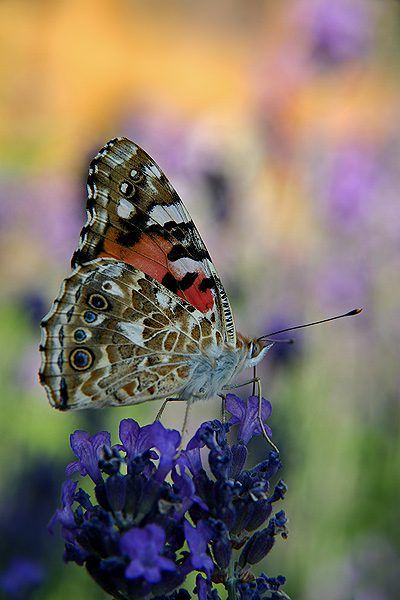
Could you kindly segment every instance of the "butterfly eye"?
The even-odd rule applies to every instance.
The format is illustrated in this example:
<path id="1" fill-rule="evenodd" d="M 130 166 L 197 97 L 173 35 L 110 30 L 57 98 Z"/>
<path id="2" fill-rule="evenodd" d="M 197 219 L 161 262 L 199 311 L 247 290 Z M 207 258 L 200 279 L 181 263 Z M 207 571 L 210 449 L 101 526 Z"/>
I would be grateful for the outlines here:
<path id="1" fill-rule="evenodd" d="M 104 310 L 108 308 L 109 304 L 105 297 L 99 294 L 92 294 L 88 299 L 88 303 L 92 308 L 100 310 Z"/>
<path id="2" fill-rule="evenodd" d="M 130 183 L 126 181 L 122 182 L 119 188 L 120 191 L 124 196 L 129 197 L 133 196 L 135 192 L 135 187 Z"/>
<path id="3" fill-rule="evenodd" d="M 132 180 L 137 183 L 138 182 L 142 179 L 143 175 L 144 174 L 140 171 L 136 169 L 132 169 L 129 174 Z"/>
<path id="4" fill-rule="evenodd" d="M 80 342 L 84 341 L 86 338 L 86 332 L 81 329 L 79 329 L 75 331 L 74 336 L 75 341 Z"/>
<path id="5" fill-rule="evenodd" d="M 70 355 L 69 359 L 71 367 L 76 370 L 81 371 L 86 370 L 91 367 L 94 360 L 94 356 L 93 356 L 92 352 L 85 348 L 83 348 L 78 350 L 74 350 Z"/>

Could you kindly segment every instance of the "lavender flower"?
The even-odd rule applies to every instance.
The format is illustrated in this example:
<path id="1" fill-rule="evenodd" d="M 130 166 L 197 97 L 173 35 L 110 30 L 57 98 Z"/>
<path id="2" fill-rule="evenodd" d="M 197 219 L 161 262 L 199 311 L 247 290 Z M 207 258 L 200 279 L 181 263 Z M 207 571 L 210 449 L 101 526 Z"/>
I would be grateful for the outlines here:
<path id="1" fill-rule="evenodd" d="M 49 526 L 51 531 L 56 523 L 61 523 L 65 545 L 64 560 L 83 564 L 101 588 L 118 600 L 135 600 L 154 596 L 160 600 L 185 600 L 191 596 L 181 587 L 189 573 L 197 572 L 195 593 L 202 600 L 219 599 L 214 583 L 224 583 L 229 598 L 250 599 L 287 597 L 280 589 L 284 582 L 284 577 L 272 578 L 253 575 L 251 568 L 269 553 L 277 535 L 287 537 L 286 520 L 283 510 L 270 519 L 274 503 L 282 499 L 286 490 L 285 484 L 280 480 L 271 493 L 270 480 L 282 466 L 276 453 L 270 452 L 267 459 L 249 470 L 243 470 L 247 455 L 246 445 L 253 435 L 260 435 L 261 429 L 257 419 L 258 398 L 250 397 L 247 404 L 232 393 L 226 399 L 226 407 L 233 415 L 228 424 L 215 421 L 203 423 L 185 449 L 178 455 L 181 440 L 178 431 L 165 429 L 159 421 L 141 428 L 133 419 L 126 419 L 120 422 L 120 444 L 111 447 L 108 432 L 100 432 L 91 438 L 86 431 L 76 431 L 71 437 L 71 447 L 79 459 L 66 467 L 67 475 L 77 471 L 82 478 L 88 475 L 93 480 L 95 501 L 70 478 L 63 484 L 62 507 L 54 515 Z M 239 424 L 236 441 L 231 447 L 226 437 L 232 424 Z M 267 419 L 271 412 L 270 404 L 262 399 L 262 419 Z M 209 471 L 204 468 L 200 449 L 207 447 Z"/>
<path id="2" fill-rule="evenodd" d="M 2 501 L 0 505 L 0 598 L 10 600 L 28 600 L 40 594 L 39 589 L 51 581 L 51 560 L 60 550 L 59 540 L 50 540 L 45 529 L 54 508 L 60 484 L 59 473 L 59 464 L 49 462 L 47 458 L 36 456 L 35 459 L 23 461 L 20 469 L 13 462 L 9 473 L 6 468 L 2 470 Z"/>
<path id="3" fill-rule="evenodd" d="M 297 9 L 301 16 L 301 24 L 309 33 L 311 46 L 314 57 L 319 63 L 335 67 L 352 60 L 359 60 L 368 55 L 372 48 L 374 40 L 374 8 L 372 3 L 366 0 L 337 0 L 333 2 L 326 0 L 300 0 Z"/>
<path id="4" fill-rule="evenodd" d="M 32 591 L 39 587 L 44 583 L 46 576 L 45 568 L 40 562 L 31 558 L 22 557 L 18 557 L 12 559 L 7 569 L 0 573 L 0 590 L 11 600 L 25 600 L 31 596 Z"/>

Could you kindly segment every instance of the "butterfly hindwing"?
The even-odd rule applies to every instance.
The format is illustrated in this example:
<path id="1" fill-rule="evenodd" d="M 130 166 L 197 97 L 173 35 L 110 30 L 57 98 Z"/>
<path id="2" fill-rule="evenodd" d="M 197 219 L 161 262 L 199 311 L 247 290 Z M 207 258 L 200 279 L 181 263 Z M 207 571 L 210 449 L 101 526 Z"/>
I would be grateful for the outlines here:
<path id="1" fill-rule="evenodd" d="M 190 364 L 207 349 L 222 345 L 222 337 L 202 313 L 135 267 L 114 259 L 100 258 L 76 268 L 65 281 L 51 311 L 43 321 L 41 380 L 53 405 L 60 409 L 83 408 L 94 406 L 135 404 L 168 396 L 179 396 L 185 388 L 191 373 Z"/>

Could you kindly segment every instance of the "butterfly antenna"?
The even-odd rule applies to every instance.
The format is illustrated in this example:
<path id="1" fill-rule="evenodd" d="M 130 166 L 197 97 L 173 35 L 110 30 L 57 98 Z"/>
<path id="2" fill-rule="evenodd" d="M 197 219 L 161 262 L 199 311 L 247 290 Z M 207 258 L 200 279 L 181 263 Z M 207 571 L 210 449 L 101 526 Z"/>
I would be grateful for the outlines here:
<path id="1" fill-rule="evenodd" d="M 280 343 L 284 344 L 288 344 L 291 345 L 295 343 L 295 339 L 293 338 L 281 339 L 275 340 L 269 339 L 269 335 L 275 335 L 273 334 L 269 334 L 265 336 L 262 336 L 262 338 L 257 338 L 259 339 L 263 339 L 268 342 L 270 342 L 274 344 Z M 277 332 L 275 333 L 279 333 L 281 332 Z"/>
<path id="2" fill-rule="evenodd" d="M 325 319 L 305 324 L 288 328 L 283 329 L 275 332 L 264 335 L 258 338 L 258 340 L 264 339 L 282 333 L 311 326 L 324 323 L 345 317 L 353 316 L 361 313 L 362 309 L 358 308 L 343 314 L 339 315 Z M 290 341 L 289 339 L 289 343 L 293 343 Z"/>

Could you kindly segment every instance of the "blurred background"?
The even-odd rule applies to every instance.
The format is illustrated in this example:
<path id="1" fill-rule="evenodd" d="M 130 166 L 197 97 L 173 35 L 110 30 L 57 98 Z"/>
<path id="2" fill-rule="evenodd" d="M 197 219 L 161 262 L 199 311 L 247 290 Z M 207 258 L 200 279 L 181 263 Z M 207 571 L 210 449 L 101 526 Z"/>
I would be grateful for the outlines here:
<path id="1" fill-rule="evenodd" d="M 145 148 L 170 178 L 196 222 L 231 299 L 239 332 L 253 336 L 363 307 L 362 315 L 295 333 L 296 345 L 273 347 L 259 369 L 264 395 L 274 404 L 270 423 L 284 466 L 281 473 L 290 490 L 282 507 L 289 518 L 290 538 L 279 541 L 263 571 L 287 576 L 286 592 L 295 600 L 384 600 L 400 598 L 400 446 L 399 442 L 400 216 L 400 4 L 393 0 L 228 0 L 195 2 L 180 0 L 1 0 L 0 5 L 0 379 L 0 590 L 10 598 L 82 598 L 94 600 L 106 597 L 79 566 L 62 564 L 62 542 L 59 530 L 51 537 L 45 527 L 58 505 L 65 465 L 72 460 L 68 437 L 74 429 L 109 430 L 116 444 L 119 420 L 130 416 L 144 424 L 153 420 L 159 403 L 132 408 L 62 414 L 51 408 L 38 382 L 40 322 L 56 297 L 85 220 L 86 180 L 89 161 L 111 137 L 126 136 Z M 219 416 L 218 401 L 195 405 L 190 426 L 192 433 L 202 420 Z M 164 424 L 175 427 L 181 416 L 180 407 L 167 406 Z M 269 449 L 260 438 L 252 448 L 260 461 Z M 245 399 L 249 390 L 238 390 Z"/>

